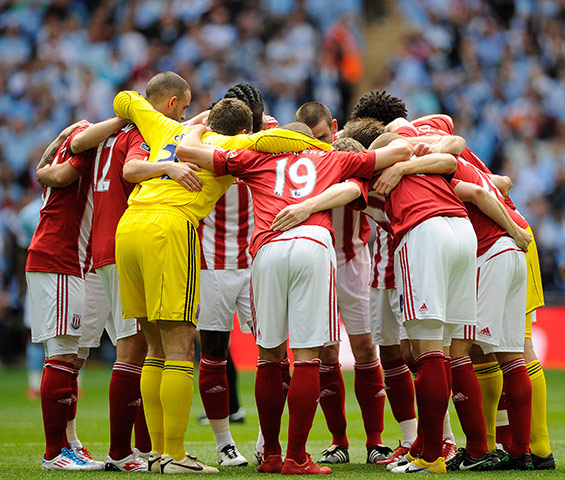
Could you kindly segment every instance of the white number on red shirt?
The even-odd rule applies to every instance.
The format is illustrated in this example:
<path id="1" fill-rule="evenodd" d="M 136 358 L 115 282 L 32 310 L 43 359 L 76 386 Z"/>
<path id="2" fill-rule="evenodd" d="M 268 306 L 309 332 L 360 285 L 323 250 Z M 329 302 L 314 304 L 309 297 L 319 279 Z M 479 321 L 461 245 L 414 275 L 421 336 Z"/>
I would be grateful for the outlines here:
<path id="1" fill-rule="evenodd" d="M 309 158 L 305 157 L 300 157 L 288 167 L 288 176 L 291 181 L 296 184 L 302 184 L 303 186 L 299 188 L 289 190 L 292 197 L 297 198 L 305 197 L 311 194 L 315 188 L 317 177 L 316 167 L 313 161 Z M 284 157 L 276 162 L 276 179 L 274 193 L 279 196 L 283 196 L 286 180 L 288 157 Z M 302 174 L 300 172 L 302 166 Z"/>

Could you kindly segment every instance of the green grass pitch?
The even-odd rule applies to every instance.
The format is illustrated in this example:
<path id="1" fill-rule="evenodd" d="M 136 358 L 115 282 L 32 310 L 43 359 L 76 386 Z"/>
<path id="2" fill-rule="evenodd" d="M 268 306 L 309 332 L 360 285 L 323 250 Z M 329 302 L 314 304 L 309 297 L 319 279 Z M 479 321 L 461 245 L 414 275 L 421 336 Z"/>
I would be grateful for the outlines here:
<path id="1" fill-rule="evenodd" d="M 24 369 L 5 369 L 0 372 L 0 480 L 51 479 L 94 479 L 129 475 L 124 473 L 96 472 L 43 472 L 40 465 L 44 449 L 44 440 L 39 402 L 30 402 L 25 398 L 26 377 Z M 107 392 L 111 373 L 109 368 L 91 366 L 86 369 L 82 383 L 83 395 L 78 404 L 77 426 L 79 437 L 97 459 L 105 459 L 108 449 L 109 436 Z M 548 420 L 552 446 L 558 467 L 556 471 L 512 472 L 479 473 L 475 472 L 449 473 L 449 477 L 455 479 L 472 478 L 513 479 L 565 479 L 565 405 L 565 371 L 547 371 L 546 375 L 548 386 Z M 334 467 L 334 478 L 355 479 L 395 477 L 381 467 L 365 464 L 366 454 L 363 429 L 360 412 L 353 393 L 353 376 L 351 372 L 344 372 L 347 390 L 347 402 L 348 434 L 350 441 L 351 464 Z M 257 433 L 257 418 L 253 395 L 254 374 L 244 373 L 239 375 L 240 398 L 247 414 L 245 423 L 232 425 L 232 434 L 242 453 L 251 461 Z M 196 420 L 203 410 L 196 390 L 186 438 L 186 446 L 188 450 L 210 464 L 215 466 L 215 447 L 210 427 L 199 425 Z M 316 416 L 308 444 L 308 450 L 316 460 L 321 450 L 329 445 L 331 438 L 327 430 L 323 416 L 319 410 Z M 400 433 L 387 405 L 383 441 L 392 448 L 397 445 Z M 219 476 L 226 478 L 251 478 L 259 476 L 254 466 L 233 468 L 221 468 Z M 455 414 L 452 409 L 452 423 L 458 444 L 463 444 L 463 437 Z M 284 450 L 288 418 L 285 414 L 281 437 Z"/>

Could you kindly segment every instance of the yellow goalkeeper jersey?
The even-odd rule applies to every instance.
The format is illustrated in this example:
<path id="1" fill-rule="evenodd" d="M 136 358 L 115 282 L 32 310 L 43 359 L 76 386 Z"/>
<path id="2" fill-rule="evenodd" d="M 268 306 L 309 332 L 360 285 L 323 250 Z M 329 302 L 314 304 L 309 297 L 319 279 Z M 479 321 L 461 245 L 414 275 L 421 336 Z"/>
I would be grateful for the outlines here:
<path id="1" fill-rule="evenodd" d="M 217 201 L 233 183 L 234 178 L 228 175 L 219 177 L 210 171 L 204 169 L 196 174 L 203 180 L 203 189 L 199 192 L 191 192 L 166 175 L 149 179 L 137 184 L 128 200 L 128 205 L 164 205 L 178 207 L 195 225 L 210 213 Z M 114 112 L 120 117 L 129 119 L 136 124 L 150 149 L 149 161 L 155 162 L 172 160 L 179 161 L 175 154 L 177 145 L 190 128 L 156 111 L 142 95 L 133 91 L 122 91 L 114 98 Z M 276 127 L 250 135 L 226 136 L 210 132 L 203 135 L 203 142 L 229 150 L 248 149 L 271 153 L 279 153 L 287 151 L 300 151 L 308 149 L 330 150 L 331 145 L 300 133 Z"/>

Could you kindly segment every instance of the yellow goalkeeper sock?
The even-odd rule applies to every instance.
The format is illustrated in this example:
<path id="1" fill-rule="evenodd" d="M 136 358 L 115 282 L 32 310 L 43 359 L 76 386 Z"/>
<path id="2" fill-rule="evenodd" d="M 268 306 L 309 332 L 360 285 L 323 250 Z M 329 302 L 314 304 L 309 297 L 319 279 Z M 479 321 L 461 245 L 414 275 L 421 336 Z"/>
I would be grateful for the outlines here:
<path id="1" fill-rule="evenodd" d="M 531 426 L 530 449 L 532 453 L 540 457 L 547 457 L 551 452 L 547 424 L 547 390 L 544 372 L 538 360 L 535 360 L 526 364 L 532 387 L 532 405 Z"/>
<path id="2" fill-rule="evenodd" d="M 473 367 L 481 388 L 482 404 L 485 421 L 486 432 L 487 436 L 487 446 L 490 452 L 496 449 L 496 427 L 497 409 L 503 386 L 503 376 L 498 362 L 489 362 L 475 365 Z"/>
<path id="3" fill-rule="evenodd" d="M 176 460 L 181 460 L 185 457 L 186 453 L 184 446 L 184 437 L 187 426 L 191 408 L 193 392 L 193 362 L 187 361 L 166 361 L 162 376 L 160 396 L 163 409 L 164 441 L 164 453 L 169 455 Z"/>
<path id="4" fill-rule="evenodd" d="M 152 451 L 163 454 L 164 439 L 163 434 L 163 412 L 160 399 L 160 391 L 163 371 L 165 360 L 160 358 L 152 357 L 146 357 L 143 366 L 140 385 L 146 422 L 152 445 Z"/>

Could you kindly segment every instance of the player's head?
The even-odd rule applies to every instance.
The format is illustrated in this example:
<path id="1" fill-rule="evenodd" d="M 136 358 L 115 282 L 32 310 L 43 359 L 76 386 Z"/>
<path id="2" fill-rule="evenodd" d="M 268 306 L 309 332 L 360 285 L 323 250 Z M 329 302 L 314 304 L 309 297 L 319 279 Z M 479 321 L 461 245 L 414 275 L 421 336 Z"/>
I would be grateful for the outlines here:
<path id="1" fill-rule="evenodd" d="M 337 120 L 333 119 L 329 108 L 323 103 L 311 101 L 304 104 L 296 111 L 296 121 L 304 123 L 311 128 L 313 137 L 328 143 L 332 143 L 334 135 L 337 131 Z"/>
<path id="2" fill-rule="evenodd" d="M 184 79 L 174 72 L 168 71 L 159 73 L 150 79 L 146 86 L 146 98 L 156 110 L 170 118 L 180 122 L 185 120 L 185 109 L 189 106 L 191 99 L 191 92 L 189 84 Z"/>
<path id="3" fill-rule="evenodd" d="M 388 145 L 393 141 L 399 139 L 405 138 L 396 133 L 390 132 L 386 132 L 381 135 L 374 140 L 369 147 L 369 150 L 373 150 L 384 147 Z"/>
<path id="4" fill-rule="evenodd" d="M 405 103 L 399 98 L 386 93 L 386 91 L 370 90 L 361 97 L 352 109 L 350 119 L 367 118 L 373 118 L 379 120 L 385 125 L 389 123 L 393 120 L 400 117 L 407 118 L 407 111 Z"/>
<path id="5" fill-rule="evenodd" d="M 344 125 L 342 136 L 345 136 L 353 138 L 362 144 L 367 150 L 372 141 L 384 132 L 384 127 L 383 123 L 373 118 L 358 118 L 360 119 L 350 120 Z"/>
<path id="6" fill-rule="evenodd" d="M 246 103 L 252 111 L 253 119 L 253 133 L 262 130 L 264 106 L 262 95 L 258 89 L 252 85 L 247 83 L 239 83 L 230 88 L 225 94 L 224 98 L 236 98 Z"/>
<path id="7" fill-rule="evenodd" d="M 252 112 L 248 105 L 244 102 L 235 98 L 225 98 L 215 103 L 211 110 L 207 119 L 207 124 L 214 132 L 226 135 L 236 135 L 242 133 L 250 133 L 253 125 L 253 119 Z"/>
<path id="8" fill-rule="evenodd" d="M 350 137 L 341 136 L 340 138 L 336 140 L 332 143 L 332 147 L 336 150 L 340 151 L 355 152 L 357 153 L 365 151 L 366 149 L 361 143 L 354 139 Z"/>
<path id="9" fill-rule="evenodd" d="M 305 134 L 310 136 L 314 136 L 312 134 L 312 130 L 305 123 L 296 121 L 294 122 L 290 122 L 282 126 L 282 128 Z"/>

